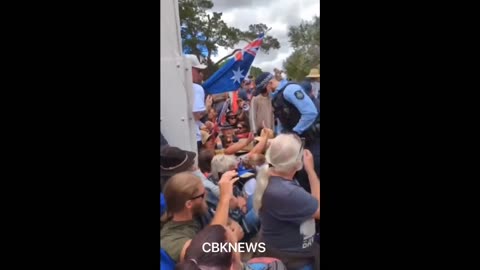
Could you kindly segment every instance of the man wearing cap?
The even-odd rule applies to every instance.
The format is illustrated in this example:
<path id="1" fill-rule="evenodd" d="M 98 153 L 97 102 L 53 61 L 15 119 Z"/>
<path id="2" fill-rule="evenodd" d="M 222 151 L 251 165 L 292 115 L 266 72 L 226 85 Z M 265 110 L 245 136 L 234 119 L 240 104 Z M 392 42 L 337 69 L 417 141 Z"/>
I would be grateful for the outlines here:
<path id="1" fill-rule="evenodd" d="M 200 127 L 203 125 L 200 120 L 209 112 L 212 105 L 212 97 L 209 95 L 205 101 L 205 92 L 201 84 L 203 80 L 203 70 L 207 68 L 207 66 L 199 62 L 197 56 L 189 54 L 185 57 L 190 61 L 192 68 L 193 92 L 193 106 L 192 110 L 194 118 L 196 122 L 196 131 L 197 147 L 199 150 L 202 144 L 201 139 Z"/>
<path id="2" fill-rule="evenodd" d="M 315 169 L 318 175 L 320 175 L 320 170 L 319 165 L 320 159 L 319 155 L 320 141 L 319 137 L 320 133 L 320 123 L 319 114 L 314 103 L 306 94 L 303 88 L 298 84 L 293 82 L 289 82 L 285 80 L 279 82 L 272 73 L 265 72 L 258 77 L 256 83 L 258 92 L 262 92 L 266 91 L 271 96 L 274 115 L 278 120 L 278 129 L 280 133 L 286 133 L 293 132 L 301 137 L 305 138 L 305 147 L 311 151 L 315 160 Z M 308 181 L 303 181 L 299 179 L 302 185 L 309 191 L 309 186 Z"/>

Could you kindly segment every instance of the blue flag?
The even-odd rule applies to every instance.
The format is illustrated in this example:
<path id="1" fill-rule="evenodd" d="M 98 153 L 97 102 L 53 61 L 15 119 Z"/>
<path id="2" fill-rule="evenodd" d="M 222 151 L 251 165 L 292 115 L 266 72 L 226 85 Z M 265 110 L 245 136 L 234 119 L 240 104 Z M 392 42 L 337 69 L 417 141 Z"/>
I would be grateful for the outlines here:
<path id="1" fill-rule="evenodd" d="M 216 72 L 202 85 L 207 94 L 217 94 L 232 91 L 239 89 L 241 84 L 249 70 L 263 41 L 263 33 L 256 39 L 250 43 L 242 50 L 236 53 Z"/>

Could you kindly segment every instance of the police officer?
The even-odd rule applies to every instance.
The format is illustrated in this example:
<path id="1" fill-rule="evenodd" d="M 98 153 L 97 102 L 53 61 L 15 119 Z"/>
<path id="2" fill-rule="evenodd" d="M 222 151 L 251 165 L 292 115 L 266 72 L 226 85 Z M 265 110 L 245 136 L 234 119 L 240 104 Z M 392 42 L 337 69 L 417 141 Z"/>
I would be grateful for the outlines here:
<path id="1" fill-rule="evenodd" d="M 305 148 L 310 150 L 314 157 L 316 173 L 320 176 L 320 123 L 319 114 L 315 105 L 311 98 L 309 98 L 302 87 L 297 83 L 285 80 L 278 81 L 273 74 L 267 72 L 261 74 L 256 81 L 257 86 L 256 91 L 263 94 L 266 90 L 270 94 L 272 101 L 272 106 L 278 127 L 277 132 L 284 133 L 293 132 L 305 139 Z M 302 178 L 300 175 L 297 179 L 306 190 L 310 191 L 308 179 L 305 174 Z"/>

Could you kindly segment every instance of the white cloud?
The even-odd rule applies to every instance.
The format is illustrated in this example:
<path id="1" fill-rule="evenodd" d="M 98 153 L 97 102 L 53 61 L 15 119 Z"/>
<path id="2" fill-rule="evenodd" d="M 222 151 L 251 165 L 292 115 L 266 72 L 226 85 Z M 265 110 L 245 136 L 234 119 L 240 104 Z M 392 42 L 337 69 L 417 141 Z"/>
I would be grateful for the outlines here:
<path id="1" fill-rule="evenodd" d="M 273 68 L 283 68 L 283 62 L 293 51 L 288 40 L 288 27 L 300 24 L 302 20 L 310 21 L 315 16 L 320 16 L 320 0 L 301 0 L 297 1 L 277 0 L 265 0 L 260 2 L 251 0 L 238 0 L 234 1 L 228 0 L 213 0 L 214 6 L 212 10 L 216 12 L 222 12 L 222 18 L 229 26 L 238 28 L 242 30 L 247 30 L 250 24 L 264 23 L 273 29 L 268 33 L 279 40 L 281 48 L 278 50 L 270 50 L 269 55 L 262 52 L 257 53 L 256 59 L 254 61 L 253 65 L 259 67 L 263 70 L 273 72 Z M 231 52 L 232 50 L 219 47 L 217 56 L 212 57 L 212 61 L 217 61 Z M 242 42 L 235 47 L 242 48 L 247 44 Z"/>

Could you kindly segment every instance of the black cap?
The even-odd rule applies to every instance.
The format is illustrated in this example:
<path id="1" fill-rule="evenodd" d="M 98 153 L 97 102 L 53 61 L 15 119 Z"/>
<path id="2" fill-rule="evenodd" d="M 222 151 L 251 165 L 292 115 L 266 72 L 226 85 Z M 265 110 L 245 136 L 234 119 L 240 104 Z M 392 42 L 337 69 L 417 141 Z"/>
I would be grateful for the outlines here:
<path id="1" fill-rule="evenodd" d="M 255 80 L 256 87 L 254 95 L 257 95 L 265 92 L 268 82 L 274 78 L 273 74 L 272 74 L 268 72 L 265 72 L 263 73 L 257 77 L 256 82 Z"/>

